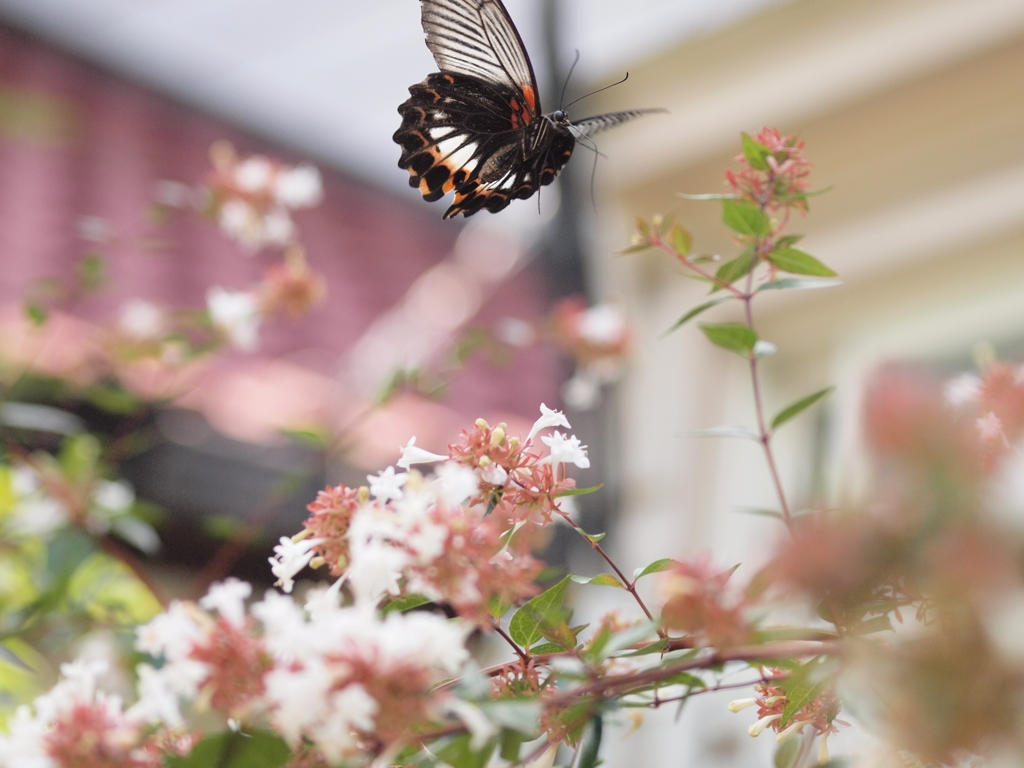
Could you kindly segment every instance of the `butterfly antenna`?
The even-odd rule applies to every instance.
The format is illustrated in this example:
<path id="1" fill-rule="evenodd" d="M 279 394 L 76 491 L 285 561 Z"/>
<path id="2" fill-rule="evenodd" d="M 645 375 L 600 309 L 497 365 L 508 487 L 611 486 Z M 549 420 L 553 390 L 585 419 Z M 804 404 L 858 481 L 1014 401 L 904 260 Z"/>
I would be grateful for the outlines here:
<path id="1" fill-rule="evenodd" d="M 628 71 L 622 80 L 621 80 L 591 92 L 574 100 L 564 107 L 563 110 L 566 110 L 578 102 L 584 99 L 615 87 L 624 83 L 628 80 L 629 75 Z"/>
<path id="2" fill-rule="evenodd" d="M 567 88 L 576 67 L 580 59 L 580 50 L 576 48 L 574 61 L 570 68 L 565 80 L 559 101 L 560 109 L 562 109 L 561 105 L 563 104 Z"/>
<path id="3" fill-rule="evenodd" d="M 582 147 L 595 153 L 590 186 L 590 190 L 592 205 L 596 212 L 596 195 L 595 191 L 596 185 L 596 174 L 599 157 L 608 157 L 599 151 L 594 141 L 585 135 L 581 135 L 577 138 Z"/>

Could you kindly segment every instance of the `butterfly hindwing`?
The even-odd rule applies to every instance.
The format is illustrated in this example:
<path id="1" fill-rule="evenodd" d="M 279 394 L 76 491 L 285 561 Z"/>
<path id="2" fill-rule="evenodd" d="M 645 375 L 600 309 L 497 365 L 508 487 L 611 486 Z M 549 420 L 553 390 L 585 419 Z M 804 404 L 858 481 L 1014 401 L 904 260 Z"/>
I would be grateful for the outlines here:
<path id="1" fill-rule="evenodd" d="M 437 200 L 450 192 L 455 191 L 455 202 L 444 216 L 470 215 L 484 208 L 495 213 L 507 206 L 511 200 L 530 197 L 540 186 L 551 183 L 571 154 L 575 141 L 569 132 L 544 119 L 529 122 L 529 113 L 515 109 L 517 102 L 514 91 L 503 85 L 493 85 L 469 76 L 436 72 L 410 89 L 410 97 L 399 109 L 404 121 L 394 137 L 403 150 L 399 165 L 410 172 L 410 185 L 418 188 L 428 202 Z"/>

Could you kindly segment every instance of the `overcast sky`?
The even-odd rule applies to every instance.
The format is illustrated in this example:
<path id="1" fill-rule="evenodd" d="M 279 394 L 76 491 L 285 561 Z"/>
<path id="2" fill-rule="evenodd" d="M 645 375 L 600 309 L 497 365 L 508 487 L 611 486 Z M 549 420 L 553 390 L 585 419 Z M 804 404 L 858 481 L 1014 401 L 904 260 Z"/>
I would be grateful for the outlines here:
<path id="1" fill-rule="evenodd" d="M 435 68 L 423 42 L 417 0 L 0 0 L 0 18 L 51 37 L 90 57 L 327 161 L 391 187 L 405 186 L 405 176 L 394 169 L 398 154 L 390 136 L 398 126 L 397 106 L 407 96 L 407 87 Z M 775 0 L 566 0 L 565 46 L 581 50 L 581 80 L 616 75 L 630 62 L 650 56 L 683 37 L 699 35 Z M 540 57 L 539 0 L 505 0 L 527 43 Z"/>

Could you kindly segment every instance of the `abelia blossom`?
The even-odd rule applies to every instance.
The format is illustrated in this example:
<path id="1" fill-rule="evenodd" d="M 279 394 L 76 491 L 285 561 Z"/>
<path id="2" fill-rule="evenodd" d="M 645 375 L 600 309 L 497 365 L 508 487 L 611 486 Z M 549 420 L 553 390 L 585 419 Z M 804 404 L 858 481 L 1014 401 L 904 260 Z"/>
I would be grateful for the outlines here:
<path id="1" fill-rule="evenodd" d="M 320 544 L 319 540 L 306 538 L 301 535 L 290 539 L 286 537 L 281 537 L 278 545 L 274 547 L 275 557 L 269 559 L 272 572 L 277 578 L 276 585 L 280 586 L 285 592 L 290 593 L 294 587 L 294 577 L 310 563 L 314 556 L 316 547 Z"/>
<path id="2" fill-rule="evenodd" d="M 778 130 L 766 128 L 759 132 L 753 140 L 766 150 L 763 164 L 756 168 L 744 153 L 735 157 L 742 167 L 739 172 L 727 171 L 726 180 L 733 193 L 768 210 L 775 211 L 790 207 L 807 212 L 807 202 L 808 178 L 813 165 L 804 157 L 805 143 L 792 135 L 782 135 Z"/>
<path id="3" fill-rule="evenodd" d="M 664 604 L 661 615 L 661 622 L 666 629 L 684 632 L 699 646 L 722 647 L 738 646 L 751 640 L 753 629 L 745 615 L 747 607 L 744 599 L 730 594 L 726 588 L 733 571 L 718 571 L 706 557 L 687 562 L 680 562 L 663 574 L 659 582 L 659 592 Z"/>
<path id="4" fill-rule="evenodd" d="M 77 662 L 61 666 L 63 678 L 55 687 L 35 700 L 32 707 L 22 706 L 8 722 L 6 734 L 0 734 L 0 763 L 7 768 L 158 768 L 161 763 L 158 756 L 147 751 L 145 722 L 124 712 L 120 698 L 97 690 L 97 677 L 107 670 L 104 662 Z"/>
<path id="5" fill-rule="evenodd" d="M 822 738 L 819 747 L 819 765 L 829 764 L 827 739 L 830 734 L 837 732 L 839 727 L 850 724 L 836 718 L 840 710 L 839 701 L 833 689 L 829 687 L 794 714 L 783 728 L 782 722 L 786 708 L 789 704 L 789 695 L 782 687 L 772 684 L 775 679 L 786 678 L 786 670 L 770 670 L 770 681 L 754 685 L 755 698 L 734 701 L 729 706 L 730 711 L 737 712 L 756 705 L 758 720 L 748 728 L 749 736 L 756 737 L 769 728 L 777 732 L 777 740 L 780 744 L 790 737 L 809 727 L 814 734 L 820 734 Z"/>
<path id="6" fill-rule="evenodd" d="M 597 383 L 609 383 L 618 379 L 624 370 L 631 343 L 631 335 L 629 325 L 623 310 L 615 304 L 601 304 L 590 307 L 582 297 L 570 297 L 557 306 L 551 316 L 553 342 L 575 360 L 577 367 L 577 376 L 583 376 Z"/>
<path id="7" fill-rule="evenodd" d="M 327 286 L 324 277 L 310 268 L 301 246 L 295 245 L 288 250 L 284 261 L 269 268 L 264 275 L 260 293 L 261 312 L 268 315 L 280 309 L 293 318 L 301 317 L 325 298 L 327 294 Z"/>
<path id="8" fill-rule="evenodd" d="M 305 530 L 314 542 L 311 548 L 328 566 L 332 575 L 338 577 L 344 573 L 349 561 L 349 551 L 347 535 L 354 514 L 368 498 L 369 493 L 368 489 L 355 489 L 340 485 L 330 486 L 319 492 L 315 500 L 306 507 L 311 514 L 304 524 Z"/>
<path id="9" fill-rule="evenodd" d="M 243 351 L 254 351 L 258 345 L 258 332 L 262 317 L 258 297 L 250 292 L 231 292 L 219 287 L 213 287 L 207 293 L 207 308 L 212 325 L 224 334 L 230 344 Z"/>
<path id="10" fill-rule="evenodd" d="M 226 142 L 218 142 L 210 149 L 214 170 L 207 181 L 207 211 L 228 235 L 236 239 L 252 253 L 266 246 L 287 246 L 295 240 L 295 226 L 288 211 L 317 205 L 323 199 L 322 183 L 319 172 L 312 166 L 289 167 L 265 156 L 255 155 L 240 161 L 233 147 Z"/>
<path id="11" fill-rule="evenodd" d="M 409 441 L 401 450 L 401 457 L 397 464 L 398 468 L 408 470 L 415 465 L 443 462 L 448 460 L 448 456 L 430 452 L 416 446 L 417 437 L 413 436 Z"/>

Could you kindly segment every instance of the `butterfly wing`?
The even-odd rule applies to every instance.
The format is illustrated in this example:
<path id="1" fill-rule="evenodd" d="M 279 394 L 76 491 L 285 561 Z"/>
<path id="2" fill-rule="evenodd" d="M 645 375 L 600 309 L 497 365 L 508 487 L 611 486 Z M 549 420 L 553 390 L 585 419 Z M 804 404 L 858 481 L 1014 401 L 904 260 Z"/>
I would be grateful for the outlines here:
<path id="1" fill-rule="evenodd" d="M 410 98 L 398 108 L 404 121 L 393 138 L 403 149 L 399 165 L 410 172 L 410 185 L 418 188 L 426 200 L 434 202 L 453 190 L 456 198 L 444 217 L 449 218 L 461 213 L 468 216 L 480 210 L 500 211 L 514 199 L 527 199 L 541 186 L 551 183 L 571 154 L 576 141 L 568 130 L 556 126 L 545 118 L 531 120 L 530 113 L 515 109 L 515 98 L 507 84 L 493 84 L 472 76 L 441 72 L 430 75 L 425 81 L 410 88 Z"/>
<path id="2" fill-rule="evenodd" d="M 501 0 L 422 0 L 421 19 L 428 46 L 441 72 L 466 75 L 499 86 L 504 86 L 519 96 L 531 119 L 536 119 L 541 113 L 536 77 L 521 38 Z"/>
<path id="3" fill-rule="evenodd" d="M 659 113 L 664 113 L 668 110 L 660 109 L 642 109 L 609 113 L 590 117 L 572 123 L 571 127 L 577 134 L 588 137 L 646 114 Z"/>

